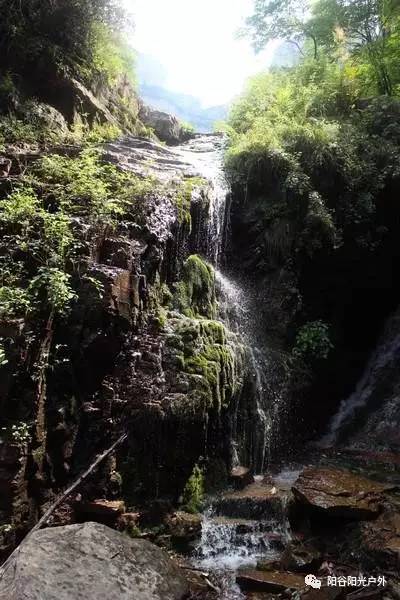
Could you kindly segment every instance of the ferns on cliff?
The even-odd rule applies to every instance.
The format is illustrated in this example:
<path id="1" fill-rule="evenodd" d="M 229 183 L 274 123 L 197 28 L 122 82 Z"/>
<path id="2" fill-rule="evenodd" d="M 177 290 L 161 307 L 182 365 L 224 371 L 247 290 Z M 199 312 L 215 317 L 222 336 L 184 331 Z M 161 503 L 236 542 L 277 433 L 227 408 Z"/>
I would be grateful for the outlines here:
<path id="1" fill-rule="evenodd" d="M 48 307 L 56 313 L 63 314 L 77 295 L 74 286 L 84 274 L 90 249 L 85 234 L 95 237 L 106 229 L 112 229 L 122 217 L 128 213 L 140 223 L 141 199 L 154 188 L 154 181 L 119 171 L 115 166 L 103 163 L 100 153 L 92 148 L 87 148 L 75 157 L 48 155 L 41 159 L 24 176 L 16 187 L 1 200 L 0 207 L 0 230 L 2 234 L 2 250 L 0 258 L 0 317 L 6 319 L 34 313 Z"/>

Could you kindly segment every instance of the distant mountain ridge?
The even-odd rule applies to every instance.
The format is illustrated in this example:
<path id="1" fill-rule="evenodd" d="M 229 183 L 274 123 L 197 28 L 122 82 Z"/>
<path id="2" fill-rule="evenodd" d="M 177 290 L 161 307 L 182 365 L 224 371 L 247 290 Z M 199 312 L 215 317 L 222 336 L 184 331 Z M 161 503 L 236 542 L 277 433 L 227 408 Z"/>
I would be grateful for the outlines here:
<path id="1" fill-rule="evenodd" d="M 204 108 L 198 98 L 194 96 L 170 90 L 167 86 L 167 75 L 163 66 L 154 58 L 148 55 L 139 53 L 137 57 L 137 64 L 140 94 L 144 102 L 152 108 L 174 115 L 180 120 L 190 124 L 199 132 L 208 132 L 213 131 L 215 122 L 224 120 L 228 117 L 229 104 Z M 291 67 L 299 61 L 299 50 L 287 42 L 282 42 L 275 50 L 269 66 L 274 67 Z"/>
<path id="2" fill-rule="evenodd" d="M 225 119 L 227 115 L 228 109 L 226 105 L 203 108 L 199 100 L 192 96 L 171 91 L 161 86 L 142 83 L 140 86 L 140 94 L 144 102 L 153 108 L 173 114 L 180 120 L 191 124 L 198 132 L 208 132 L 213 131 L 214 122 Z"/>
<path id="3" fill-rule="evenodd" d="M 199 132 L 212 132 L 216 121 L 223 120 L 227 117 L 228 109 L 228 105 L 223 105 L 204 108 L 197 97 L 187 94 L 176 92 L 169 89 L 166 83 L 167 79 L 164 67 L 153 57 L 139 53 L 137 59 L 137 64 L 139 84 L 139 92 L 144 102 L 152 108 L 169 113 L 176 116 L 180 120 L 189 123 Z"/>

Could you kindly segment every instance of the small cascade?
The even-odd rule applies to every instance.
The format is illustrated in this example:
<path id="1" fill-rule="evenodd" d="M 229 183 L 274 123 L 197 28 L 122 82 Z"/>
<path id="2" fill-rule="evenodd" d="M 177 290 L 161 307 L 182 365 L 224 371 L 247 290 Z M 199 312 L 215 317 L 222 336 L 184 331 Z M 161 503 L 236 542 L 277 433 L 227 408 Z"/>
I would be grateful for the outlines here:
<path id="1" fill-rule="evenodd" d="M 236 282 L 221 271 L 229 226 L 229 203 L 230 191 L 223 167 L 224 138 L 217 135 L 200 135 L 173 150 L 179 158 L 193 167 L 193 175 L 200 175 L 209 181 L 211 186 L 207 232 L 206 256 L 216 269 L 216 287 L 219 304 L 219 318 L 230 330 L 238 335 L 240 341 L 246 346 L 248 356 L 247 365 L 251 382 L 248 388 L 244 402 L 238 402 L 233 415 L 232 432 L 232 464 L 249 464 L 257 473 L 262 473 L 269 462 L 277 440 L 283 408 L 281 361 L 266 344 L 258 318 L 259 313 L 256 296 L 251 285 L 245 282 Z"/>
<path id="2" fill-rule="evenodd" d="M 289 491 L 299 472 L 296 468 L 281 472 L 272 478 L 259 476 L 244 490 L 228 492 L 225 496 L 217 496 L 203 516 L 202 534 L 191 560 L 197 567 L 218 573 L 218 581 L 222 581 L 226 589 L 221 597 L 229 600 L 242 597 L 236 587 L 232 574 L 240 568 L 256 568 L 258 561 L 277 560 L 291 537 L 287 506 L 290 497 Z"/>
<path id="3" fill-rule="evenodd" d="M 218 266 L 222 257 L 226 240 L 228 206 L 227 201 L 230 189 L 223 168 L 223 155 L 225 144 L 224 138 L 218 135 L 212 136 L 200 135 L 175 150 L 187 162 L 192 164 L 197 173 L 206 179 L 211 183 L 211 191 L 209 197 L 209 218 L 207 230 L 207 257 L 214 266 Z"/>
<path id="4" fill-rule="evenodd" d="M 341 402 L 339 409 L 331 421 L 327 432 L 318 444 L 323 447 L 330 447 L 340 443 L 345 443 L 350 446 L 390 448 L 392 446 L 400 450 L 400 439 L 398 433 L 398 426 L 400 422 L 400 415 L 398 387 L 398 375 L 400 364 L 400 311 L 396 312 L 388 321 L 376 348 L 371 355 L 363 374 L 352 394 Z"/>
<path id="5" fill-rule="evenodd" d="M 272 522 L 217 516 L 211 508 L 203 517 L 202 536 L 195 555 L 196 563 L 206 569 L 212 568 L 217 569 L 236 569 L 244 565 L 249 566 L 255 566 L 258 558 L 275 558 L 279 553 L 267 533 L 276 532 L 278 525 Z"/>
<path id="6" fill-rule="evenodd" d="M 218 292 L 220 317 L 229 327 L 233 331 L 237 333 L 248 348 L 249 362 L 253 382 L 251 393 L 248 404 L 252 411 L 252 431 L 250 431 L 252 452 L 252 463 L 257 473 L 262 473 L 270 461 L 283 413 L 283 407 L 280 378 L 278 374 L 279 361 L 272 351 L 268 348 L 260 335 L 260 329 L 257 317 L 257 300 L 250 286 L 240 285 L 217 270 L 216 275 L 216 281 Z M 234 443 L 236 448 L 240 448 L 240 434 L 235 426 L 238 421 L 237 413 L 234 417 Z M 238 404 L 236 413 L 241 409 Z"/>

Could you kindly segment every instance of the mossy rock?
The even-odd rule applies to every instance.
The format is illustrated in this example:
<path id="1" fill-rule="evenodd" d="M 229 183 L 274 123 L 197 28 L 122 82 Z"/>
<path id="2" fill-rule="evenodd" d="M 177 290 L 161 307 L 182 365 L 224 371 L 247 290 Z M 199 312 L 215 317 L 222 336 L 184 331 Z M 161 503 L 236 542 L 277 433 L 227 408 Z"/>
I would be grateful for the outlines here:
<path id="1" fill-rule="evenodd" d="M 215 280 L 215 275 L 213 267 L 206 262 L 198 255 L 192 255 L 188 257 L 183 266 L 182 277 L 181 281 L 175 286 L 174 304 L 177 309 L 185 315 L 189 317 L 196 317 L 200 316 L 212 319 L 216 317 Z"/>
<path id="2" fill-rule="evenodd" d="M 179 370 L 180 374 L 174 383 L 179 379 L 179 385 L 182 386 L 182 374 L 183 372 L 188 389 L 187 397 L 189 406 L 198 406 L 199 402 L 207 410 L 213 408 L 219 411 L 230 404 L 231 400 L 241 387 L 245 361 L 245 348 L 238 340 L 236 336 L 228 331 L 222 323 L 214 320 L 189 318 L 182 315 L 171 317 L 168 321 L 166 328 L 167 332 L 165 355 L 168 362 L 168 367 L 175 371 Z"/>

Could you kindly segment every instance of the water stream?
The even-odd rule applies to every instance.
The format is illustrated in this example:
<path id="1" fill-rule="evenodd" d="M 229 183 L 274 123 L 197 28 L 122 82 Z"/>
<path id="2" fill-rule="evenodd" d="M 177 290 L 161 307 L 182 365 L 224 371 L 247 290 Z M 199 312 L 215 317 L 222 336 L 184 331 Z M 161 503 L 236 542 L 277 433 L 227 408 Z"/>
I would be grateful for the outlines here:
<path id="1" fill-rule="evenodd" d="M 388 319 L 380 338 L 375 349 L 371 354 L 362 376 L 353 393 L 342 401 L 337 412 L 331 420 L 326 433 L 318 444 L 324 447 L 330 447 L 339 444 L 345 444 L 349 447 L 361 447 L 375 449 L 400 449 L 400 442 L 397 424 L 399 420 L 399 395 L 396 375 L 400 367 L 400 310 Z"/>
<path id="2" fill-rule="evenodd" d="M 257 297 L 251 285 L 243 279 L 239 282 L 225 272 L 224 252 L 229 230 L 229 186 L 223 170 L 224 139 L 218 136 L 200 136 L 174 150 L 185 162 L 193 165 L 195 171 L 210 182 L 211 188 L 207 234 L 207 259 L 215 266 L 216 280 L 216 290 L 219 306 L 219 318 L 239 339 L 247 348 L 248 363 L 247 368 L 251 374 L 252 383 L 245 399 L 249 425 L 243 443 L 243 432 L 237 428 L 238 415 L 233 413 L 232 440 L 232 464 L 243 464 L 243 445 L 251 448 L 250 459 L 253 470 L 260 475 L 258 479 L 262 481 L 262 475 L 270 459 L 282 402 L 274 376 L 274 354 L 263 346 L 263 333 L 258 320 Z M 202 535 L 193 559 L 196 565 L 202 568 L 223 572 L 221 598 L 232 600 L 243 598 L 234 581 L 233 571 L 241 566 L 255 566 L 258 558 L 276 558 L 276 549 L 271 541 L 277 535 L 285 536 L 285 518 L 277 518 L 270 515 L 254 518 L 241 514 L 239 502 L 237 512 L 232 515 L 218 509 L 216 499 L 203 516 Z M 236 413 L 241 409 L 238 404 Z"/>

